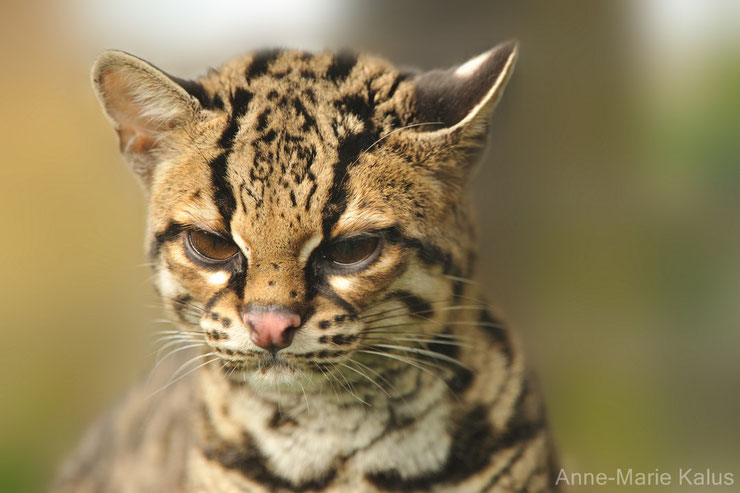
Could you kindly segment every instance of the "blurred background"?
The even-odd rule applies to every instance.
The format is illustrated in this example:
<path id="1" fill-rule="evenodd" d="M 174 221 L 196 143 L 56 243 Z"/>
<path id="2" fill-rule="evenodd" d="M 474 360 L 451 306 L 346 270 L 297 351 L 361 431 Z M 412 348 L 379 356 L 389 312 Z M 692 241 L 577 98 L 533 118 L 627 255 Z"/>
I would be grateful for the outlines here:
<path id="1" fill-rule="evenodd" d="M 521 40 L 520 63 L 493 120 L 491 148 L 475 182 L 481 229 L 481 277 L 490 295 L 522 336 L 541 379 L 564 465 L 568 471 L 613 472 L 618 467 L 650 472 L 657 468 L 677 476 L 678 467 L 734 473 L 736 486 L 712 491 L 735 491 L 740 481 L 740 150 L 740 1 L 642 0 L 611 2 L 274 0 L 270 1 L 120 0 L 4 1 L 0 7 L 0 59 L 2 63 L 0 119 L 0 220 L 4 239 L 0 244 L 0 492 L 42 492 L 57 461 L 79 438 L 88 423 L 151 367 L 157 307 L 143 253 L 144 203 L 136 183 L 117 153 L 116 138 L 98 108 L 89 84 L 89 69 L 98 51 L 114 47 L 135 53 L 172 73 L 192 77 L 248 49 L 276 45 L 317 50 L 348 46 L 383 54 L 400 64 L 428 69 L 458 63 L 512 36 Z M 684 491 L 673 485 L 660 491 Z"/>

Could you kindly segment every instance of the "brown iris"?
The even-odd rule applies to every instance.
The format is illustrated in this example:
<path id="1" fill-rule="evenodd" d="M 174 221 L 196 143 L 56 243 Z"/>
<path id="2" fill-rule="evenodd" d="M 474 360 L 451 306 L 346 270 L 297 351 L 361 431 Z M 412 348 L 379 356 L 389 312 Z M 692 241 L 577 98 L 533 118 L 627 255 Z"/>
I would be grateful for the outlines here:
<path id="1" fill-rule="evenodd" d="M 236 244 L 231 241 L 212 233 L 207 232 L 200 230 L 192 230 L 187 233 L 188 245 L 193 252 L 208 261 L 214 261 L 218 262 L 227 260 L 236 254 L 239 250 Z"/>
<path id="2" fill-rule="evenodd" d="M 329 260 L 340 266 L 349 266 L 361 263 L 373 255 L 378 248 L 380 241 L 379 236 L 367 235 L 361 235 L 337 240 L 331 243 L 325 248 L 324 253 L 325 257 Z"/>

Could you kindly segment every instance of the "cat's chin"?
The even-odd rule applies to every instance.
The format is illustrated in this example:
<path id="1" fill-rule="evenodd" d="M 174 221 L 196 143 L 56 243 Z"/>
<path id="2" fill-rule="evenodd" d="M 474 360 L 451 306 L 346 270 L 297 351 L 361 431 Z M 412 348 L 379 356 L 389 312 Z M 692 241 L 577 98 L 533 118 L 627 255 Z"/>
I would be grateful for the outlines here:
<path id="1" fill-rule="evenodd" d="M 246 383 L 258 388 L 272 389 L 285 387 L 292 388 L 299 388 L 312 380 L 312 376 L 304 369 L 291 362 L 279 357 L 266 356 L 259 359 L 247 367 L 234 372 L 227 371 L 228 378 L 233 381 L 237 382 Z"/>

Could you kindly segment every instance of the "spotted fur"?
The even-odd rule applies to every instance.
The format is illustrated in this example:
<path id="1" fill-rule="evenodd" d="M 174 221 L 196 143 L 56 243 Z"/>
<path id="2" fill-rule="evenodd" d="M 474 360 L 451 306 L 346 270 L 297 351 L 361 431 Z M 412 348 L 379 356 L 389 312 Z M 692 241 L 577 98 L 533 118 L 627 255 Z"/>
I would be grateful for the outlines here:
<path id="1" fill-rule="evenodd" d="M 422 73 L 402 72 L 381 58 L 348 52 L 315 54 L 281 50 L 261 51 L 235 60 L 192 82 L 173 77 L 141 60 L 121 52 L 104 52 L 93 70 L 93 83 L 104 109 L 118 133 L 122 152 L 145 188 L 149 200 L 148 245 L 158 290 L 176 326 L 171 344 L 193 345 L 199 352 L 167 382 L 140 386 L 92 430 L 57 479 L 55 491 L 201 492 L 274 491 L 553 491 L 553 455 L 541 403 L 514 337 L 484 301 L 474 281 L 475 234 L 467 199 L 471 171 L 485 143 L 488 119 L 514 66 L 516 44 L 506 43 L 456 68 Z M 255 305 L 286 308 L 301 314 L 301 322 L 289 347 L 271 352 L 253 344 L 243 311 Z M 380 252 L 359 270 L 337 270 L 323 257 L 328 241 L 365 232 L 379 237 Z M 189 230 L 206 230 L 236 243 L 240 253 L 224 264 L 205 265 L 196 261 L 186 242 Z"/>

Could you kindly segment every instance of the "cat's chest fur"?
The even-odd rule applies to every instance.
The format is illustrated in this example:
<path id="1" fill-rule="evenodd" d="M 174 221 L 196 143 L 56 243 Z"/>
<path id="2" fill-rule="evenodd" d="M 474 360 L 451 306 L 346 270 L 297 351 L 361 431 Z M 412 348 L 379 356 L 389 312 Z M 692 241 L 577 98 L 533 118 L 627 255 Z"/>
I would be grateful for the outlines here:
<path id="1" fill-rule="evenodd" d="M 266 399 L 250 390 L 230 391 L 208 401 L 205 420 L 210 424 L 212 435 L 207 437 L 220 444 L 214 448 L 233 446 L 238 450 L 245 440 L 258 445 L 264 459 L 279 476 L 290 478 L 297 484 L 341 474 L 360 477 L 366 473 L 394 468 L 406 476 L 418 476 L 425 472 L 437 470 L 447 457 L 450 441 L 448 425 L 452 408 L 446 398 L 448 392 L 445 383 L 410 371 L 404 382 L 396 380 L 398 390 L 407 393 L 405 397 L 394 398 L 365 395 L 366 404 L 361 404 L 355 398 L 339 400 L 332 394 L 306 396 L 294 395 L 287 399 L 275 394 Z M 360 386 L 356 391 L 363 392 L 369 390 Z"/>

